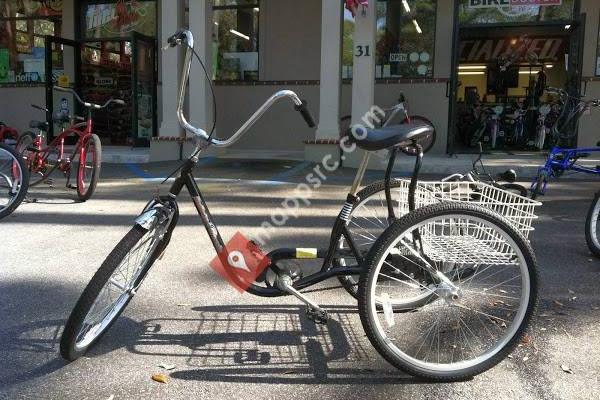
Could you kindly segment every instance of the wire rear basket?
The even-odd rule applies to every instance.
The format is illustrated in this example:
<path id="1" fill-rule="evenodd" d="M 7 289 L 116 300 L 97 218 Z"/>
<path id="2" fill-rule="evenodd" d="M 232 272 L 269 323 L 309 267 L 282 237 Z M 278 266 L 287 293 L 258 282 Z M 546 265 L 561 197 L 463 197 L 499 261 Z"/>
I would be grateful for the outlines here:
<path id="1" fill-rule="evenodd" d="M 494 211 L 503 216 L 518 230 L 527 238 L 530 232 L 534 230 L 532 226 L 533 221 L 538 218 L 535 213 L 535 209 L 542 204 L 536 201 L 482 182 L 444 182 L 440 181 L 424 182 L 420 181 L 417 186 L 415 197 L 415 204 L 417 208 L 441 202 L 463 202 L 478 205 Z M 409 212 L 408 194 L 410 182 L 402 179 L 399 189 L 400 194 L 399 214 L 404 215 Z"/>

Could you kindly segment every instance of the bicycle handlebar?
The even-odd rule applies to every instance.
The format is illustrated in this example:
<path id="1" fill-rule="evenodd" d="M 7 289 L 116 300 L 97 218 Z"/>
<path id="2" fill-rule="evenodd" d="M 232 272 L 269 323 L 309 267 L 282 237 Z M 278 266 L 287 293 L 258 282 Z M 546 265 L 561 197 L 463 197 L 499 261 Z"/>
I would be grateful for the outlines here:
<path id="1" fill-rule="evenodd" d="M 31 104 L 32 107 L 41 111 L 48 112 L 48 109 L 44 107 L 39 106 L 35 104 Z"/>
<path id="2" fill-rule="evenodd" d="M 288 90 L 282 90 L 275 93 L 227 140 L 222 140 L 214 138 L 208 135 L 206 131 L 190 124 L 183 113 L 183 109 L 192 61 L 194 42 L 193 34 L 188 30 L 180 30 L 167 39 L 167 45 L 163 49 L 173 48 L 182 44 L 186 44 L 186 50 L 179 90 L 178 94 L 177 115 L 180 126 L 186 131 L 201 139 L 217 147 L 227 147 L 238 141 L 274 103 L 283 98 L 290 98 L 295 106 L 295 110 L 300 113 L 310 128 L 316 125 L 312 116 L 306 107 L 306 103 L 301 100 L 295 92 Z"/>
<path id="3" fill-rule="evenodd" d="M 81 99 L 77 93 L 77 92 L 70 88 L 66 88 L 58 86 L 53 86 L 54 90 L 63 92 L 70 93 L 75 96 L 78 101 L 82 105 L 87 108 L 92 108 L 98 110 L 104 109 L 105 108 L 112 103 L 118 104 L 123 106 L 126 104 L 123 100 L 110 98 L 104 105 L 100 105 L 93 103 L 87 102 Z"/>
<path id="4" fill-rule="evenodd" d="M 582 97 L 578 97 L 568 94 L 568 92 L 563 89 L 552 87 L 547 87 L 546 90 L 547 92 L 552 93 L 558 94 L 561 96 L 569 98 L 574 99 L 586 105 L 594 107 L 599 107 L 600 105 L 600 99 L 582 100 Z"/>
<path id="5" fill-rule="evenodd" d="M 563 89 L 552 87 L 546 87 L 546 92 L 553 93 L 562 94 L 566 94 L 566 93 Z"/>

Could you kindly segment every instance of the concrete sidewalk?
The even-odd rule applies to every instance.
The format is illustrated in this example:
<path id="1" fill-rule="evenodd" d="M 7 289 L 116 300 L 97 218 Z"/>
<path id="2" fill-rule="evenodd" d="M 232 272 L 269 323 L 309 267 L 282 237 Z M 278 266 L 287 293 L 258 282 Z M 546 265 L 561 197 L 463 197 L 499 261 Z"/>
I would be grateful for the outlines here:
<path id="1" fill-rule="evenodd" d="M 133 220 L 158 190 L 157 178 L 166 176 L 176 168 L 175 162 L 135 165 L 147 178 L 138 177 L 129 165 L 105 164 L 95 197 L 85 203 L 76 202 L 76 193 L 64 188 L 65 180 L 56 174 L 53 187 L 42 185 L 30 189 L 30 196 L 39 202 L 26 202 L 0 225 L 0 341 L 0 399 L 172 399 L 253 400 L 272 398 L 312 400 L 333 399 L 528 399 L 600 399 L 598 380 L 600 352 L 600 301 L 597 284 L 600 273 L 600 261 L 590 256 L 584 237 L 585 214 L 596 189 L 596 183 L 564 179 L 552 186 L 540 210 L 531 239 L 539 260 L 540 306 L 527 342 L 522 343 L 510 357 L 491 370 L 466 382 L 439 384 L 417 380 L 398 371 L 378 355 L 365 336 L 354 300 L 332 280 L 314 288 L 310 298 L 327 308 L 333 320 L 326 326 L 316 326 L 306 319 L 304 307 L 294 298 L 257 298 L 231 290 L 207 264 L 216 256 L 187 193 L 180 197 L 180 220 L 166 254 L 153 268 L 133 302 L 88 356 L 68 365 L 58 354 L 58 342 L 66 319 L 87 283 L 111 250 L 131 227 Z M 239 231 L 252 238 L 262 224 L 315 165 L 299 162 L 208 159 L 194 171 L 225 241 Z M 294 245 L 317 248 L 328 242 L 332 223 L 344 201 L 354 171 L 344 168 L 330 175 L 298 217 L 276 231 L 267 250 Z M 368 171 L 365 183 L 382 178 L 382 171 Z M 155 383 L 150 376 L 160 373 L 168 376 L 168 384 Z M 161 363 L 176 366 L 172 371 L 160 368 Z M 570 367 L 574 374 L 565 373 L 561 366 Z"/>
<path id="2" fill-rule="evenodd" d="M 488 172 L 494 175 L 509 169 L 514 169 L 519 177 L 529 179 L 537 175 L 538 168 L 545 163 L 547 153 L 506 153 L 484 154 L 483 161 Z M 303 154 L 296 152 L 279 152 L 234 150 L 223 154 L 215 155 L 210 152 L 202 156 L 209 160 L 217 159 L 227 163 L 251 162 L 255 161 L 297 165 L 310 162 L 303 160 Z M 445 176 L 455 173 L 465 173 L 471 170 L 473 161 L 477 158 L 477 154 L 431 155 L 426 153 L 421 173 Z M 150 162 L 150 156 L 149 149 L 110 146 L 104 147 L 102 160 L 104 164 L 134 164 L 142 168 L 148 168 L 159 163 Z M 395 171 L 404 174 L 409 174 L 414 164 L 414 158 L 400 154 L 396 161 Z M 370 169 L 381 171 L 385 170 L 388 160 L 388 153 L 384 151 L 373 154 L 370 163 Z M 600 165 L 600 152 L 579 162 L 583 165 L 593 167 Z M 591 178 L 583 174 L 575 174 L 574 177 L 586 179 Z M 344 162 L 344 168 L 351 169 L 348 162 Z M 187 158 L 188 154 L 184 152 L 183 156 Z"/>

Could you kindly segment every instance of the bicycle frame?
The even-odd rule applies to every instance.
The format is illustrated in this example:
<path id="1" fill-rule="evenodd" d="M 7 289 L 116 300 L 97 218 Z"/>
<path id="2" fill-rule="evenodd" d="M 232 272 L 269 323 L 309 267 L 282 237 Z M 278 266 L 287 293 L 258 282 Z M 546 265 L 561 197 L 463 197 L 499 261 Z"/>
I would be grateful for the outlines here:
<path id="1" fill-rule="evenodd" d="M 169 39 L 169 46 L 173 48 L 185 40 L 187 46 L 184 62 L 184 67 L 178 94 L 177 116 L 181 127 L 195 136 L 196 147 L 191 157 L 184 162 L 179 176 L 174 182 L 169 191 L 169 198 L 175 201 L 185 186 L 190 195 L 197 211 L 217 254 L 221 254 L 225 249 L 225 245 L 198 186 L 194 179 L 192 172 L 199 160 L 199 154 L 211 145 L 218 147 L 226 147 L 238 141 L 276 101 L 286 98 L 290 99 L 309 125 L 314 127 L 314 122 L 304 103 L 294 92 L 286 90 L 280 91 L 271 96 L 229 139 L 223 140 L 214 138 L 202 129 L 192 126 L 187 120 L 183 112 L 186 89 L 192 60 L 193 36 L 189 31 L 180 31 Z M 335 221 L 327 248 L 313 249 L 311 259 L 322 259 L 323 263 L 319 271 L 308 276 L 300 278 L 291 285 L 293 289 L 300 290 L 335 276 L 358 275 L 361 271 L 360 265 L 363 258 L 349 233 L 348 224 L 352 210 L 360 200 L 357 196 L 370 156 L 370 152 L 365 152 L 344 205 Z M 267 254 L 269 262 L 264 271 L 270 269 L 277 274 L 282 272 L 277 265 L 277 261 L 304 258 L 298 256 L 297 248 L 281 248 Z M 394 148 L 391 153 L 385 177 L 385 189 L 388 206 L 389 218 L 394 218 L 390 195 L 391 175 L 398 149 Z M 417 143 L 417 158 L 409 191 L 410 210 L 414 209 L 414 196 L 423 155 L 421 147 Z M 291 294 L 277 287 L 262 287 L 251 285 L 246 291 L 259 296 L 270 297 Z M 142 214 L 135 222 L 142 227 L 148 229 L 159 220 L 155 210 L 151 209 Z M 354 257 L 358 264 L 351 266 L 334 266 L 335 257 Z M 349 249 L 337 248 L 342 238 L 346 239 Z M 396 107 L 396 113 L 404 108 Z M 175 207 L 169 211 L 175 214 Z M 158 197 L 155 202 L 162 203 Z M 172 215 L 167 219 L 171 221 Z"/>
<path id="2" fill-rule="evenodd" d="M 33 143 L 36 153 L 34 160 L 31 160 L 34 172 L 44 167 L 44 162 L 50 149 L 56 147 L 58 150 L 58 157 L 59 169 L 65 173 L 69 171 L 73 159 L 78 153 L 80 160 L 84 161 L 85 155 L 84 143 L 86 139 L 92 135 L 92 119 L 89 114 L 86 121 L 75 124 L 61 131 L 59 135 L 53 139 L 51 143 L 44 147 L 42 143 L 42 132 L 37 135 Z M 71 136 L 76 136 L 77 140 L 75 147 L 69 158 L 65 159 L 64 143 L 66 138 Z"/>
<path id="3" fill-rule="evenodd" d="M 364 255 L 360 253 L 349 232 L 347 223 L 354 207 L 360 200 L 356 195 L 364 174 L 369 157 L 367 152 L 358 170 L 354 182 L 343 207 L 335 221 L 327 248 L 314 249 L 312 259 L 323 259 L 320 271 L 297 280 L 293 285 L 294 289 L 301 290 L 335 276 L 359 275 L 361 271 L 360 265 Z M 215 223 L 199 187 L 194 178 L 192 172 L 199 160 L 197 153 L 185 161 L 178 178 L 176 178 L 169 191 L 168 196 L 175 201 L 185 186 L 190 195 L 197 212 L 217 254 L 221 254 L 225 249 L 225 244 Z M 265 270 L 270 269 L 278 274 L 284 272 L 276 265 L 279 260 L 306 259 L 305 255 L 299 258 L 297 248 L 280 248 L 267 254 L 269 262 Z M 392 169 L 398 149 L 393 149 L 385 175 L 386 195 L 389 214 L 389 218 L 394 218 L 394 212 L 391 206 L 390 190 Z M 246 290 L 250 293 L 263 297 L 270 297 L 281 296 L 290 294 L 276 287 L 261 287 L 252 285 Z M 409 194 L 410 209 L 414 210 L 414 195 L 422 160 L 422 153 L 418 154 L 413 173 Z M 151 220 L 156 217 L 151 209 L 140 216 L 135 222 L 139 225 L 147 228 L 152 225 Z M 357 265 L 345 266 L 336 266 L 334 262 L 339 257 L 352 257 L 357 261 Z M 339 249 L 338 245 L 343 237 L 348 243 L 348 249 Z"/>
<path id="4" fill-rule="evenodd" d="M 587 167 L 577 164 L 578 159 L 582 158 L 585 153 L 600 153 L 600 147 L 580 148 L 567 148 L 553 147 L 543 167 L 539 168 L 537 175 L 533 180 L 531 187 L 534 191 L 537 184 L 537 176 L 541 175 L 545 178 L 540 193 L 545 194 L 548 178 L 553 177 L 557 178 L 566 171 L 572 171 L 596 175 L 600 175 L 600 169 Z M 557 157 L 562 155 L 562 158 Z"/>

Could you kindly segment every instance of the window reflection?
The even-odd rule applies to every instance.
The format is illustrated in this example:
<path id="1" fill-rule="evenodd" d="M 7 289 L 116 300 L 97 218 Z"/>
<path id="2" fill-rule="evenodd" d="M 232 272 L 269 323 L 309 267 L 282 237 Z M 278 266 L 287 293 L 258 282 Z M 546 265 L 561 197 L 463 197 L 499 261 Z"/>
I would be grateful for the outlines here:
<path id="1" fill-rule="evenodd" d="M 260 7 L 258 1 L 228 1 L 222 0 L 216 2 L 213 15 L 213 38 L 214 78 L 218 80 L 231 80 L 254 81 L 259 79 L 258 52 L 258 36 Z"/>
<path id="2" fill-rule="evenodd" d="M 376 71 L 376 78 L 380 79 L 413 78 L 427 78 L 433 76 L 433 70 L 435 43 L 435 32 L 437 0 L 379 0 L 377 4 Z M 347 9 L 344 14 L 343 35 L 342 78 L 347 79 L 352 79 L 354 18 Z"/>

